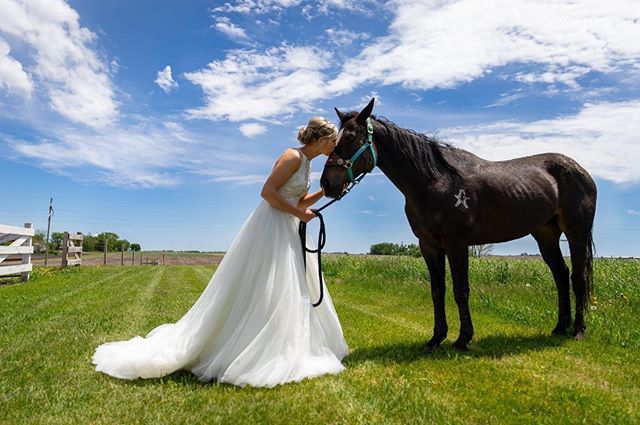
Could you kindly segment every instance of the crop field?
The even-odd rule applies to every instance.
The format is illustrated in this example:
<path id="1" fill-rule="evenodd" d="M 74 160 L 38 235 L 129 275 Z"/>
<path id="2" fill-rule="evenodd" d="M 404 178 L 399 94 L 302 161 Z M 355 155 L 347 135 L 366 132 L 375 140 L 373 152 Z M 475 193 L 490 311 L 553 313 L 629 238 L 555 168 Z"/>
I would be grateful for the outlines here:
<path id="1" fill-rule="evenodd" d="M 344 361 L 347 370 L 336 376 L 326 376 L 270 389 L 242 388 L 210 382 L 202 383 L 185 370 L 159 379 L 123 381 L 95 372 L 90 360 L 96 345 L 144 334 L 157 325 L 178 320 L 195 301 L 215 271 L 215 265 L 114 266 L 61 269 L 37 267 L 30 282 L 4 281 L 0 286 L 0 424 L 62 423 L 303 423 L 310 424 L 343 423 L 547 423 L 640 423 L 640 260 L 595 260 L 594 302 L 587 319 L 587 336 L 581 341 L 550 335 L 557 316 L 555 284 L 542 260 L 489 258 L 471 260 L 471 307 L 476 333 L 468 353 L 457 352 L 450 346 L 457 336 L 458 320 L 449 277 L 447 299 L 449 337 L 437 351 L 425 355 L 420 348 L 430 338 L 433 324 L 431 298 L 424 264 L 420 259 L 394 257 L 328 256 L 324 260 L 326 278 L 351 351 Z"/>

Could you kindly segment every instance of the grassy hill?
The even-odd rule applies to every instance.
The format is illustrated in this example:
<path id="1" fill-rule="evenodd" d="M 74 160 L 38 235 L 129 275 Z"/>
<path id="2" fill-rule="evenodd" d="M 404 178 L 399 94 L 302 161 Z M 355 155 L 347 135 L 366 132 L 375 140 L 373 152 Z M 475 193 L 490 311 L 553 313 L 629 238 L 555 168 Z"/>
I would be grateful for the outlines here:
<path id="1" fill-rule="evenodd" d="M 640 261 L 597 260 L 595 264 L 595 304 L 587 320 L 587 338 L 581 342 L 549 335 L 556 321 L 556 291 L 549 272 L 540 260 L 484 258 L 471 261 L 471 306 L 476 332 L 470 353 L 459 353 L 450 348 L 458 333 L 457 310 L 448 284 L 447 306 L 450 334 L 442 349 L 426 356 L 419 348 L 431 335 L 433 313 L 423 261 L 410 258 L 327 257 L 324 271 L 352 353 L 344 360 L 346 372 L 269 389 L 244 388 L 200 382 L 186 370 L 160 379 L 120 381 L 94 371 L 90 361 L 93 351 L 100 343 L 142 335 L 161 323 L 176 321 L 193 304 L 216 268 L 208 265 L 181 266 L 87 267 L 67 270 L 38 268 L 30 282 L 0 285 L 0 423 L 377 423 L 640 423 Z"/>

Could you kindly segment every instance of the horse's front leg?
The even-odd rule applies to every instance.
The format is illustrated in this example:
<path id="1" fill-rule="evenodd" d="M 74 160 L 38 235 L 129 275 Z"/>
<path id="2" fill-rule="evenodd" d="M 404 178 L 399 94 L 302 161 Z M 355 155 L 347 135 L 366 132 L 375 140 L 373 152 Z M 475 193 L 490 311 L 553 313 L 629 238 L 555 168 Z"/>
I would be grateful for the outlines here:
<path id="1" fill-rule="evenodd" d="M 446 289 L 445 280 L 445 254 L 443 249 L 437 249 L 429 247 L 425 242 L 420 241 L 420 248 L 428 269 L 434 310 L 434 329 L 433 336 L 427 343 L 425 347 L 425 351 L 430 351 L 439 346 L 442 341 L 447 338 L 448 328 L 445 311 L 445 293 Z"/>
<path id="2" fill-rule="evenodd" d="M 472 339 L 474 332 L 469 306 L 469 286 L 468 273 L 469 261 L 468 246 L 465 244 L 457 244 L 446 247 L 446 254 L 448 257 L 452 276 L 454 293 L 454 298 L 457 304 L 460 318 L 460 333 L 458 338 L 454 344 L 454 348 L 464 351 L 468 351 L 468 344 Z"/>

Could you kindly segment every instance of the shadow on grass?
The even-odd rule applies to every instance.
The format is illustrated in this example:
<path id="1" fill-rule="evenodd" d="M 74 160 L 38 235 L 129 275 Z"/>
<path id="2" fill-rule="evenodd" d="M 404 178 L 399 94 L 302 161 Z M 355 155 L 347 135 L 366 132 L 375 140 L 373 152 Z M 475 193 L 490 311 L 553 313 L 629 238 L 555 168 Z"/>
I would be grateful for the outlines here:
<path id="1" fill-rule="evenodd" d="M 466 357 L 475 358 L 496 358 L 529 352 L 540 351 L 550 348 L 564 346 L 570 339 L 564 337 L 542 334 L 528 336 L 508 335 L 496 335 L 483 338 L 471 343 L 469 352 L 461 352 L 454 349 L 451 342 L 445 342 L 440 348 L 428 353 L 424 353 L 425 342 L 407 342 L 393 343 L 370 347 L 356 348 L 346 357 L 344 362 L 347 367 L 367 361 L 386 363 L 407 363 L 429 359 L 438 360 L 453 360 Z"/>
<path id="2" fill-rule="evenodd" d="M 495 335 L 486 337 L 471 343 L 469 352 L 459 352 L 453 348 L 450 341 L 445 343 L 439 348 L 429 353 L 423 352 L 424 342 L 400 342 L 370 347 L 355 348 L 344 360 L 346 368 L 368 361 L 379 363 L 394 364 L 428 360 L 446 361 L 467 358 L 496 358 L 529 352 L 540 351 L 550 348 L 563 346 L 570 340 L 569 338 L 544 334 L 538 334 L 529 336 L 507 335 Z M 113 379 L 126 385 L 141 387 L 155 386 L 169 382 L 182 387 L 195 389 L 206 387 L 215 387 L 229 391 L 240 390 L 240 387 L 223 383 L 219 384 L 214 380 L 206 382 L 199 381 L 197 377 L 188 370 L 180 370 L 161 378 L 141 379 L 125 381 Z"/>
<path id="3" fill-rule="evenodd" d="M 175 372 L 160 378 L 139 379 L 131 380 L 121 380 L 116 378 L 112 378 L 114 381 L 122 383 L 123 385 L 134 386 L 143 388 L 148 387 L 164 386 L 169 383 L 174 386 L 184 389 L 200 390 L 206 388 L 216 388 L 216 390 L 231 391 L 261 390 L 261 388 L 247 387 L 241 387 L 225 383 L 219 383 L 215 380 L 205 381 L 199 381 L 196 375 L 187 370 L 179 370 Z"/>
<path id="4" fill-rule="evenodd" d="M 29 282 L 23 282 L 20 276 L 0 276 L 0 288 L 6 286 L 6 287 L 24 283 L 25 284 Z"/>
<path id="5" fill-rule="evenodd" d="M 204 382 L 200 382 L 196 376 L 189 371 L 185 370 L 180 370 L 160 378 L 137 379 L 131 380 L 121 380 L 116 378 L 108 377 L 126 386 L 145 387 L 154 387 L 160 385 L 162 386 L 170 382 L 174 385 L 184 388 L 197 389 L 210 386 L 215 386 L 217 385 L 215 381 Z M 225 387 L 225 384 L 220 384 L 220 387 Z"/>

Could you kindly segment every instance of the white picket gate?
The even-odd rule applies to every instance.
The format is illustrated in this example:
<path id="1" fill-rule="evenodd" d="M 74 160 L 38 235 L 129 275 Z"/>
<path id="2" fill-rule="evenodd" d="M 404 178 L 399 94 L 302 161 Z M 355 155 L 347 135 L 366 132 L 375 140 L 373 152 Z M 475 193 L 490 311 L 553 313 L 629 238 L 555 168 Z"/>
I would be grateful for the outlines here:
<path id="1" fill-rule="evenodd" d="M 4 225 L 0 225 L 0 244 L 11 242 L 8 246 L 4 245 L 0 245 L 0 276 L 16 275 L 20 274 L 23 281 L 28 281 L 32 269 L 31 256 L 33 252 L 32 239 L 34 235 L 34 230 L 31 223 L 25 223 L 23 228 Z"/>
<path id="2" fill-rule="evenodd" d="M 82 233 L 71 234 L 65 231 L 63 237 L 62 267 L 73 266 L 80 266 L 82 263 L 83 235 Z"/>

